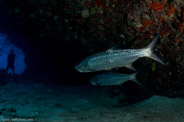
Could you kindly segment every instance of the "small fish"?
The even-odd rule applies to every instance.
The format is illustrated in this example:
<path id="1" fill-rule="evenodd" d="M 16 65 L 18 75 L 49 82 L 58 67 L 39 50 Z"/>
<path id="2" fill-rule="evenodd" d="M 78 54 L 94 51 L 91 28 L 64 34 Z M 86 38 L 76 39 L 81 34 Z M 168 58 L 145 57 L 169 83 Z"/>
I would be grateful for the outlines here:
<path id="1" fill-rule="evenodd" d="M 90 78 L 90 83 L 93 85 L 98 85 L 103 86 L 110 85 L 108 86 L 115 85 L 120 85 L 124 83 L 129 80 L 131 80 L 135 82 L 141 86 L 143 87 L 143 85 L 139 82 L 138 81 L 136 78 L 136 74 L 137 73 L 133 74 L 128 75 L 130 74 L 126 74 L 116 73 L 111 72 L 107 73 L 104 73 L 97 75 L 91 79 Z"/>
<path id="2" fill-rule="evenodd" d="M 139 49 L 126 49 L 122 50 L 118 49 L 109 49 L 106 51 L 98 53 L 88 57 L 82 61 L 81 62 L 81 63 L 75 66 L 75 69 L 80 72 L 93 72 L 97 71 L 108 70 L 114 68 L 122 67 L 126 67 L 130 69 L 134 70 L 136 69 L 132 66 L 133 62 L 142 57 L 148 57 L 159 62 L 164 65 L 166 64 L 154 54 L 154 47 L 159 37 L 159 35 L 157 35 L 155 39 L 145 48 Z"/>

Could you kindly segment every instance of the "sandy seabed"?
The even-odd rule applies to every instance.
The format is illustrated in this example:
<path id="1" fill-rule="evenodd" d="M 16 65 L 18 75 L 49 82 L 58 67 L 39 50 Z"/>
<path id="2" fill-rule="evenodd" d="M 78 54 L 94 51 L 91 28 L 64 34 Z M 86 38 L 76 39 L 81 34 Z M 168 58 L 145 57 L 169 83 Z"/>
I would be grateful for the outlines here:
<path id="1" fill-rule="evenodd" d="M 8 83 L 4 86 L 0 86 L 0 121 L 24 121 L 57 122 L 81 122 L 79 121 L 88 122 L 184 122 L 184 99 L 178 98 L 170 98 L 159 96 L 153 96 L 150 98 L 141 102 L 132 105 L 119 107 L 114 107 L 103 104 L 96 96 L 100 95 L 96 87 L 88 86 L 59 86 L 47 85 L 32 83 L 27 84 L 19 83 L 20 84 L 12 83 Z M 102 97 L 105 102 L 105 97 Z"/>

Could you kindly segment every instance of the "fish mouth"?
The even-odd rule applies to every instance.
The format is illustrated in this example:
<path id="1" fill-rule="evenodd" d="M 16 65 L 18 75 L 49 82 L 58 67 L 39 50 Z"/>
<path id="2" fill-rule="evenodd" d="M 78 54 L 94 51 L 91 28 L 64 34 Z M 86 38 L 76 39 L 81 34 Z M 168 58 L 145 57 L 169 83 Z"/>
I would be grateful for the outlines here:
<path id="1" fill-rule="evenodd" d="M 83 72 L 79 67 L 79 65 L 75 65 L 74 68 L 79 72 Z"/>
<path id="2" fill-rule="evenodd" d="M 97 85 L 97 80 L 96 82 L 95 78 L 91 78 L 90 81 L 91 84 L 93 85 Z"/>
<path id="3" fill-rule="evenodd" d="M 96 82 L 89 82 L 93 85 L 97 85 Z"/>
<path id="4" fill-rule="evenodd" d="M 80 66 L 76 65 L 74 66 L 75 70 L 79 71 L 79 67 Z"/>
<path id="5" fill-rule="evenodd" d="M 81 66 L 79 65 L 75 65 L 74 67 L 77 71 L 82 73 L 91 72 L 89 69 L 81 68 Z"/>

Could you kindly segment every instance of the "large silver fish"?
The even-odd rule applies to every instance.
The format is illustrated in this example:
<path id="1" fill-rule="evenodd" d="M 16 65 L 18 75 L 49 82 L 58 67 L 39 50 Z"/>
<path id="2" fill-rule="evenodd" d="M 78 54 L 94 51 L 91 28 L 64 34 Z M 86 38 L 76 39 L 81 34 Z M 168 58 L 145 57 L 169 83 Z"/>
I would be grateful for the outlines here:
<path id="1" fill-rule="evenodd" d="M 148 57 L 157 61 L 165 65 L 165 63 L 157 57 L 154 53 L 154 47 L 159 37 L 159 35 L 157 35 L 155 39 L 145 48 L 139 49 L 127 49 L 119 50 L 109 49 L 106 51 L 98 53 L 88 57 L 85 59 L 79 64 L 75 66 L 75 69 L 80 72 L 92 72 L 97 71 L 108 70 L 114 68 L 122 67 L 126 67 L 130 69 L 135 70 L 133 66 L 132 65 L 133 62 L 138 59 L 142 57 Z"/>
<path id="2" fill-rule="evenodd" d="M 132 74 L 128 75 L 130 74 L 126 74 L 116 73 L 111 72 L 107 73 L 104 73 L 97 75 L 91 79 L 90 78 L 90 83 L 93 85 L 99 85 L 103 86 L 110 85 L 108 86 L 115 85 L 120 85 L 126 82 L 126 81 L 131 80 L 135 82 L 141 86 L 143 86 L 142 84 L 138 82 L 136 78 L 136 74 Z"/>

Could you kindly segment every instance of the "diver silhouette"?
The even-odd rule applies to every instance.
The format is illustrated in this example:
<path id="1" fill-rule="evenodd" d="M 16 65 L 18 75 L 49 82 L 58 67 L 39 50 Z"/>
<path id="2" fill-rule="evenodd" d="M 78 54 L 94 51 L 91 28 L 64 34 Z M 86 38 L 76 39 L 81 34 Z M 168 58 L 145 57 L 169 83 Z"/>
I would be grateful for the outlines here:
<path id="1" fill-rule="evenodd" d="M 8 56 L 8 64 L 6 69 L 7 73 L 9 69 L 11 69 L 13 73 L 13 76 L 15 76 L 15 69 L 14 68 L 15 56 L 13 48 Z"/>

